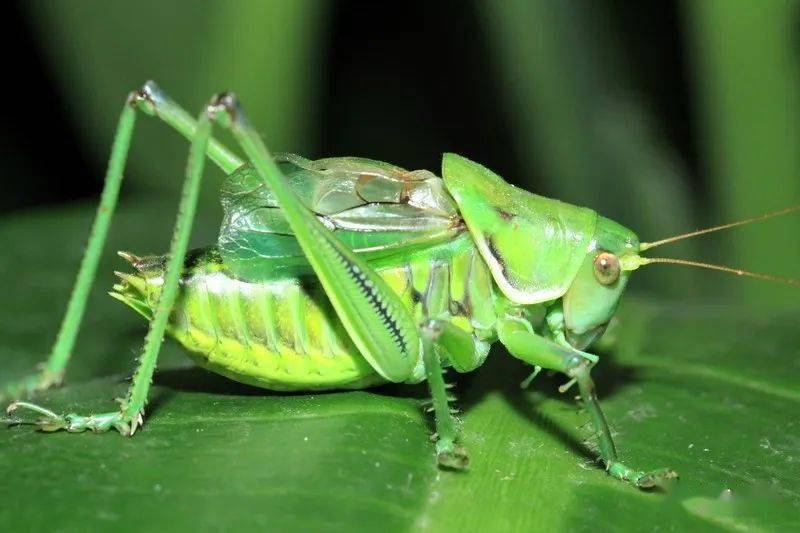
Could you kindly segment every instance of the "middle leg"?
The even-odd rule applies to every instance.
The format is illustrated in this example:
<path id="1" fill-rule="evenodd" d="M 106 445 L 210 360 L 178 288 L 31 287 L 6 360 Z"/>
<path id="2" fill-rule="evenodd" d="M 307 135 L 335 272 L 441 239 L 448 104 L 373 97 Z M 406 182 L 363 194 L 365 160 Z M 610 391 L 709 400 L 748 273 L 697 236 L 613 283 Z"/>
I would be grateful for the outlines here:
<path id="1" fill-rule="evenodd" d="M 452 334 L 451 329 L 432 321 L 419 328 L 411 314 L 384 280 L 370 265 L 341 242 L 302 202 L 293 191 L 256 132 L 249 124 L 233 94 L 223 94 L 212 100 L 207 113 L 232 132 L 261 178 L 274 194 L 287 221 L 345 328 L 361 353 L 379 374 L 390 381 L 401 382 L 410 379 L 418 362 L 421 348 L 424 368 L 433 399 L 438 434 L 437 451 L 440 465 L 454 468 L 465 468 L 468 460 L 465 451 L 456 443 L 457 424 L 450 410 L 437 349 L 445 352 L 452 347 L 464 346 L 463 338 Z M 449 356 L 451 360 L 468 367 L 471 358 Z"/>
<path id="2" fill-rule="evenodd" d="M 429 320 L 421 326 L 424 365 L 426 378 L 431 397 L 435 420 L 437 460 L 440 466 L 457 470 L 466 469 L 469 463 L 468 453 L 459 442 L 460 434 L 459 422 L 453 414 L 447 389 L 443 376 L 442 355 L 452 362 L 460 357 L 462 360 L 475 352 L 474 345 L 469 335 L 456 327 L 438 320 Z M 453 348 L 459 348 L 459 353 L 452 352 Z"/>

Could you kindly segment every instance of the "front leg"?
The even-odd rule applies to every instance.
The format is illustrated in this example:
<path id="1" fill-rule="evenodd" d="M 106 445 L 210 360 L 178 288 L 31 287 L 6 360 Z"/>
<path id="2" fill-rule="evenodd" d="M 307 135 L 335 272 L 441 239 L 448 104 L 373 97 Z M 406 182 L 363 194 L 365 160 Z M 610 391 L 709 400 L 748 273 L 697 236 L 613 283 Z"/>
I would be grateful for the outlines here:
<path id="1" fill-rule="evenodd" d="M 598 437 L 600 456 L 608 473 L 612 476 L 642 489 L 647 489 L 662 485 L 669 479 L 676 478 L 677 474 L 670 469 L 661 469 L 650 471 L 643 471 L 631 468 L 619 462 L 610 429 L 600 406 L 590 374 L 594 356 L 556 343 L 534 333 L 518 320 L 506 317 L 500 321 L 498 327 L 498 337 L 512 355 L 530 364 L 564 373 L 570 378 L 570 383 L 574 381 L 578 383 L 581 396 Z"/>

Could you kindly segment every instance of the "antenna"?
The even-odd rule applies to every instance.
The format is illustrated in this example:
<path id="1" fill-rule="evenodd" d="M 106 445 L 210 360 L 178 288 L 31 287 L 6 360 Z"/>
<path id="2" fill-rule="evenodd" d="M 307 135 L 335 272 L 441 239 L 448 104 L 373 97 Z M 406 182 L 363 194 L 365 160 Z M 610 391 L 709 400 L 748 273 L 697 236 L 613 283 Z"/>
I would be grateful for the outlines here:
<path id="1" fill-rule="evenodd" d="M 641 243 L 639 249 L 642 251 L 673 242 L 704 234 L 718 231 L 735 227 L 765 220 L 800 210 L 800 203 L 793 206 L 777 211 L 758 216 L 717 226 L 699 230 L 675 236 L 662 239 L 657 241 Z M 747 275 L 736 272 L 738 275 Z"/>
<path id="2" fill-rule="evenodd" d="M 676 264 L 720 271 L 740 276 L 750 277 L 800 287 L 800 280 L 775 276 L 752 272 L 720 265 L 681 259 L 665 258 L 650 258 L 640 257 L 641 264 L 660 263 Z"/>

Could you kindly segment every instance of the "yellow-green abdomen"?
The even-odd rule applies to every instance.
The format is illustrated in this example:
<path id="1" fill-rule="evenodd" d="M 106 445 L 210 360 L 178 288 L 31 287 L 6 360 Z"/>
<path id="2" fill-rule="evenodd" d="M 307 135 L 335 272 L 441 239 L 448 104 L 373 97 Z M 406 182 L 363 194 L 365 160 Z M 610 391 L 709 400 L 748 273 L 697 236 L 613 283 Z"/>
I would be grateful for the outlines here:
<path id="1" fill-rule="evenodd" d="M 313 274 L 301 276 L 277 276 L 274 280 L 251 283 L 233 278 L 212 248 L 193 257 L 182 280 L 180 293 L 172 312 L 168 332 L 190 351 L 190 356 L 201 366 L 240 382 L 275 390 L 304 390 L 362 388 L 384 382 L 361 355 L 350 339 L 327 297 Z M 494 325 L 493 284 L 490 273 L 466 234 L 451 243 L 407 256 L 401 263 L 388 259 L 374 266 L 418 321 L 427 317 L 448 320 L 472 334 L 478 351 L 485 356 Z M 136 299 L 145 300 L 145 308 L 152 308 L 156 298 L 160 258 L 147 258 L 137 267 L 147 280 L 125 275 L 126 286 L 118 286 L 118 297 L 136 309 Z M 422 370 L 420 366 L 410 381 L 421 381 Z"/>
<path id="2" fill-rule="evenodd" d="M 179 301 L 175 305 L 168 331 L 191 352 L 192 358 L 202 366 L 238 381 L 275 390 L 298 390 L 337 388 L 360 388 L 382 382 L 351 342 L 326 297 L 317 284 L 304 284 L 302 279 L 293 278 L 263 283 L 247 283 L 229 277 L 226 271 L 196 272 L 185 280 Z"/>

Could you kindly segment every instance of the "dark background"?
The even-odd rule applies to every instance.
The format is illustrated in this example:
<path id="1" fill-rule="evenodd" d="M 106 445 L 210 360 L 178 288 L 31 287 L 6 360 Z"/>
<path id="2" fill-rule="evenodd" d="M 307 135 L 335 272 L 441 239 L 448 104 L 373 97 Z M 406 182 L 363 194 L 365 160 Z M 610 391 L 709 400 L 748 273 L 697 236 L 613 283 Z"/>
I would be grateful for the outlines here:
<path id="1" fill-rule="evenodd" d="M 29 374 L 49 352 L 66 304 L 97 200 L 117 118 L 127 93 L 151 78 L 193 114 L 218 90 L 235 89 L 271 149 L 317 157 L 358 154 L 410 167 L 437 170 L 442 151 L 455 151 L 486 165 L 528 190 L 592 208 L 634 229 L 647 240 L 800 203 L 800 3 L 796 0 L 514 0 L 431 2 L 342 2 L 311 0 L 32 0 L 3 4 L 2 47 L 4 64 L 0 213 L 0 389 Z M 797 407 L 800 353 L 798 289 L 704 271 L 658 265 L 637 271 L 622 302 L 617 342 L 592 373 L 623 462 L 637 468 L 674 467 L 682 478 L 664 493 L 640 494 L 607 477 L 596 463 L 591 431 L 569 393 L 556 392 L 564 377 L 542 375 L 525 391 L 518 386 L 531 370 L 498 349 L 477 372 L 453 376 L 472 465 L 466 475 L 436 471 L 429 419 L 420 410 L 425 385 L 340 393 L 286 394 L 256 390 L 188 365 L 185 351 L 171 341 L 163 345 L 143 429 L 132 440 L 113 435 L 43 435 L 27 427 L 0 428 L 0 524 L 21 531 L 109 529 L 116 531 L 252 530 L 605 531 L 744 529 L 784 532 L 796 524 L 800 474 Z M 36 395 L 33 401 L 59 412 L 102 413 L 115 409 L 129 382 L 147 324 L 106 293 L 126 264 L 113 250 L 162 253 L 168 246 L 188 145 L 162 122 L 141 116 L 138 120 L 121 199 L 63 388 Z M 654 250 L 659 255 L 710 260 L 800 278 L 800 218 L 799 214 Z M 210 164 L 192 245 L 213 243 L 221 215 L 217 195 L 222 176 Z"/>
<path id="2" fill-rule="evenodd" d="M 797 3 L 768 1 L 755 8 L 747 2 L 640 2 L 620 0 L 541 2 L 404 2 L 401 9 L 371 2 L 148 2 L 30 2 L 8 4 L 2 40 L 11 80 L 4 84 L 3 159 L 5 193 L 0 198 L 0 211 L 8 213 L 79 201 L 92 202 L 99 191 L 116 115 L 127 92 L 151 77 L 192 112 L 212 94 L 223 89 L 236 89 L 274 151 L 296 151 L 310 157 L 357 155 L 386 160 L 406 167 L 438 169 L 441 152 L 455 151 L 480 162 L 531 191 L 588 206 L 637 230 L 644 241 L 782 207 L 800 201 L 800 162 L 797 155 L 798 68 Z M 796 274 L 800 251 L 797 220 L 788 220 L 672 248 L 670 254 L 720 261 L 785 275 Z M 166 198 L 178 188 L 186 145 L 155 121 L 141 120 L 133 151 L 123 199 Z M 795 301 L 781 289 L 670 268 L 640 286 L 669 293 L 679 290 L 694 297 L 733 296 L 762 304 Z M 213 217 L 218 175 L 205 186 L 204 199 Z"/>
<path id="3" fill-rule="evenodd" d="M 321 39 L 325 73 L 315 105 L 319 110 L 310 137 L 302 143 L 315 154 L 370 154 L 374 157 L 395 157 L 421 167 L 437 169 L 441 152 L 446 148 L 485 162 L 512 181 L 522 173 L 518 153 L 508 159 L 513 143 L 508 110 L 501 104 L 503 96 L 496 70 L 487 36 L 483 34 L 476 5 L 469 2 L 405 2 L 406 9 L 388 18 L 385 7 L 377 3 L 342 1 L 331 4 L 328 24 Z M 81 129 L 68 110 L 70 103 L 54 76 L 25 5 L 13 1 L 6 12 L 7 30 L 2 35 L 4 49 L 17 51 L 9 56 L 17 70 L 13 85 L 6 85 L 7 119 L 1 124 L 6 154 L 4 164 L 16 170 L 7 174 L 27 173 L 26 179 L 15 180 L 9 193 L 2 197 L 3 212 L 91 197 L 101 190 L 104 161 L 96 161 L 81 141 Z M 704 188 L 697 164 L 689 91 L 677 1 L 664 1 L 651 5 L 630 1 L 606 1 L 605 14 L 631 46 L 630 62 L 636 65 L 634 84 L 638 93 L 650 102 L 659 122 L 665 124 L 665 134 L 694 171 L 687 173 L 694 191 L 702 194 Z M 60 139 L 47 147 L 48 157 L 42 157 L 42 146 L 34 141 L 46 126 L 48 139 Z M 541 188 L 542 176 L 528 176 L 525 182 Z M 464 124 L 462 109 L 471 108 L 473 124 Z M 420 127 L 417 116 L 424 116 L 438 128 Z M 66 173 L 71 179 L 53 179 Z M 457 88 L 450 82 L 460 77 Z M 354 92 L 354 80 L 361 87 Z M 223 79 L 219 88 L 228 88 Z M 29 106 L 19 98 L 24 94 Z M 382 135 L 371 134 L 377 128 Z"/>

